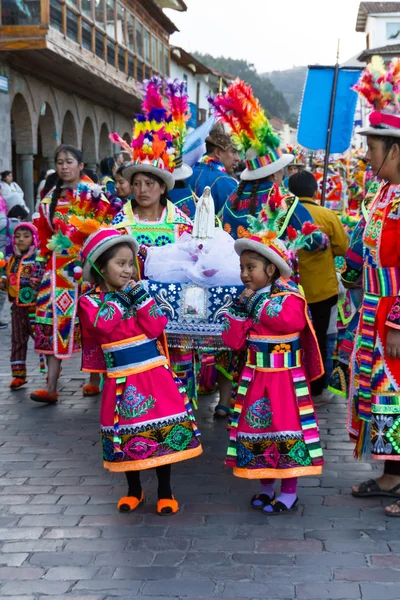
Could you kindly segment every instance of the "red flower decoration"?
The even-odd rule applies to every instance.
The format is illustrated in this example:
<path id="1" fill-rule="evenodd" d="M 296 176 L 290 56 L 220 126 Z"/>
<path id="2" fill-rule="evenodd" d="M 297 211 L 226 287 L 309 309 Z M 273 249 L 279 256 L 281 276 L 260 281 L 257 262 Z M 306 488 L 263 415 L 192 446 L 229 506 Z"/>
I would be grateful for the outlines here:
<path id="1" fill-rule="evenodd" d="M 292 241 L 293 240 L 297 239 L 297 233 L 296 229 L 292 226 L 290 224 L 287 228 L 287 238 Z"/>
<path id="2" fill-rule="evenodd" d="M 305 222 L 303 225 L 302 230 L 302 234 L 305 235 L 310 235 L 320 228 L 316 225 L 310 222 Z"/>

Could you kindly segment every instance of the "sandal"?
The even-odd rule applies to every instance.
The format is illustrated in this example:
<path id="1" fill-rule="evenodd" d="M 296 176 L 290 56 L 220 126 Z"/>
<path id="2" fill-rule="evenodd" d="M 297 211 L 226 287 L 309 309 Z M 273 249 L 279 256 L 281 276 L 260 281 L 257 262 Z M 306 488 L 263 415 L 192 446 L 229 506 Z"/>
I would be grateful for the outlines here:
<path id="1" fill-rule="evenodd" d="M 98 395 L 100 393 L 100 389 L 99 386 L 96 386 L 91 384 L 87 384 L 83 386 L 82 391 L 84 397 L 89 397 Z"/>
<path id="2" fill-rule="evenodd" d="M 30 398 L 34 401 L 43 403 L 54 404 L 58 402 L 58 393 L 56 392 L 53 394 L 49 394 L 47 390 L 36 390 L 30 394 Z"/>
<path id="3" fill-rule="evenodd" d="M 177 513 L 179 509 L 179 505 L 177 501 L 176 501 L 173 496 L 172 499 L 159 499 L 157 503 L 157 513 L 162 516 L 165 516 Z"/>
<path id="4" fill-rule="evenodd" d="M 272 498 L 267 494 L 260 494 L 254 495 L 251 499 L 251 507 L 257 510 L 263 509 L 266 506 L 271 504 L 275 499 L 275 492 Z M 256 500 L 257 501 L 261 502 L 261 504 L 255 504 Z"/>
<path id="5" fill-rule="evenodd" d="M 390 490 L 383 490 L 375 480 L 371 479 L 367 481 L 360 484 L 358 492 L 351 491 L 354 497 L 371 497 L 378 496 L 400 498 L 400 493 L 395 493 L 400 491 L 400 484 L 398 484 Z"/>
<path id="6" fill-rule="evenodd" d="M 11 390 L 16 390 L 20 388 L 27 383 L 27 379 L 23 378 L 15 377 L 11 382 L 9 386 Z"/>
<path id="7" fill-rule="evenodd" d="M 224 419 L 228 417 L 230 412 L 230 408 L 220 404 L 218 404 L 215 408 L 213 418 L 216 419 Z M 226 414 L 221 415 L 216 412 L 218 410 L 220 410 L 224 412 Z"/>
<path id="8" fill-rule="evenodd" d="M 127 513 L 135 511 L 139 505 L 143 503 L 145 498 L 143 490 L 139 499 L 133 496 L 128 496 L 122 497 L 119 501 L 117 506 L 119 511 L 123 513 Z"/>
<path id="9" fill-rule="evenodd" d="M 284 503 L 278 500 L 273 500 L 270 505 L 270 507 L 271 505 L 273 510 L 272 512 L 268 512 L 263 509 L 264 514 L 268 516 L 275 516 L 290 512 L 295 511 L 298 509 L 298 503 L 299 499 L 297 497 L 293 504 L 290 508 L 285 505 Z"/>
<path id="10" fill-rule="evenodd" d="M 400 518 L 400 500 L 397 501 L 397 502 L 385 508 L 385 515 L 388 517 L 396 518 Z M 394 507 L 396 510 L 397 511 L 393 512 L 389 509 L 393 509 Z"/>

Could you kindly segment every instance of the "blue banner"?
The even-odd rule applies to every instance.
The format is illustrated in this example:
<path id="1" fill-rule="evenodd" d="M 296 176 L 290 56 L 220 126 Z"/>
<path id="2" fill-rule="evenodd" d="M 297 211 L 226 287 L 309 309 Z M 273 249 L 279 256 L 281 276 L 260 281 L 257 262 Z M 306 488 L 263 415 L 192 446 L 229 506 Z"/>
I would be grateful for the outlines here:
<path id="1" fill-rule="evenodd" d="M 326 148 L 328 126 L 334 76 L 334 67 L 323 68 L 323 66 L 309 69 L 303 97 L 298 130 L 298 143 L 307 148 L 313 150 L 322 150 Z M 359 78 L 361 70 L 343 68 L 339 70 L 333 122 L 330 154 L 345 152 L 349 148 L 353 129 L 357 95 L 351 88 L 355 85 Z"/>
<path id="2" fill-rule="evenodd" d="M 209 133 L 216 119 L 212 116 L 208 120 L 188 135 L 185 141 L 183 152 L 184 163 L 192 166 L 201 159 L 201 157 L 205 154 L 206 150 L 205 140 Z"/>

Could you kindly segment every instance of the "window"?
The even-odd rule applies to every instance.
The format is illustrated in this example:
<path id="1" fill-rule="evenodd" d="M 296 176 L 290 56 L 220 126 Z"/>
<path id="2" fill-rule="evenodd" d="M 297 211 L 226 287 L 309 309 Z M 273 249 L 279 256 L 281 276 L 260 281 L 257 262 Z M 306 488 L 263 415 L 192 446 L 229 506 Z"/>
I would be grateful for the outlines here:
<path id="1" fill-rule="evenodd" d="M 114 0 L 106 0 L 106 27 L 107 35 L 114 39 L 115 39 L 115 33 L 114 10 Z"/>
<path id="2" fill-rule="evenodd" d="M 170 75 L 169 68 L 169 48 L 166 46 L 164 46 L 164 74 L 168 76 Z"/>
<path id="3" fill-rule="evenodd" d="M 163 73 L 165 72 L 163 55 L 164 49 L 162 44 L 160 40 L 158 40 L 158 68 L 161 73 Z"/>
<path id="4" fill-rule="evenodd" d="M 50 0 L 50 25 L 59 31 L 62 32 L 62 11 L 61 6 L 57 0 Z M 5 24 L 4 21 L 4 11 L 3 14 L 3 24 Z"/>
<path id="5" fill-rule="evenodd" d="M 134 78 L 134 59 L 132 55 L 128 54 L 128 76 Z"/>
<path id="6" fill-rule="evenodd" d="M 127 46 L 128 44 L 126 39 L 125 22 L 125 9 L 118 1 L 117 6 L 117 42 L 122 45 Z"/>
<path id="7" fill-rule="evenodd" d="M 386 26 L 386 36 L 388 40 L 400 40 L 400 22 L 396 22 L 398 23 L 387 23 Z"/>
<path id="8" fill-rule="evenodd" d="M 152 56 L 151 63 L 153 67 L 157 68 L 157 39 L 153 36 L 151 36 L 152 54 Z"/>
<path id="9" fill-rule="evenodd" d="M 144 31 L 144 58 L 146 62 L 150 64 L 150 34 L 149 32 L 146 28 Z"/>
<path id="10" fill-rule="evenodd" d="M 41 21 L 40 0 L 21 0 L 11 0 L 5 1 L 3 0 L 1 9 L 1 23 L 6 26 L 13 25 L 20 25 L 24 26 L 29 25 L 39 25 Z"/>
<path id="11" fill-rule="evenodd" d="M 136 51 L 138 56 L 143 57 L 143 28 L 142 24 L 138 21 L 136 19 Z"/>
<path id="12" fill-rule="evenodd" d="M 82 14 L 92 20 L 92 5 L 91 0 L 81 0 L 81 8 Z"/>
<path id="13" fill-rule="evenodd" d="M 103 29 L 104 29 L 104 0 L 94 0 L 95 4 L 95 23 Z"/>
<path id="14" fill-rule="evenodd" d="M 135 50 L 135 19 L 133 15 L 129 12 L 127 12 L 127 46 L 133 53 Z"/>

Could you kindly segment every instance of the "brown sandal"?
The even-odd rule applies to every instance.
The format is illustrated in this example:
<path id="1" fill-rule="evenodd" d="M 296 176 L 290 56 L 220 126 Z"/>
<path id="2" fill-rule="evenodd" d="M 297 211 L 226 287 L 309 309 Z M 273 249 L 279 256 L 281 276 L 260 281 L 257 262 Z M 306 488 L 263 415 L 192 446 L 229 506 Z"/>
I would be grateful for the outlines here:
<path id="1" fill-rule="evenodd" d="M 352 495 L 356 497 L 374 497 L 378 496 L 400 498 L 400 484 L 398 484 L 389 490 L 383 490 L 375 480 L 371 479 L 367 481 L 360 484 L 358 492 L 352 491 Z"/>

